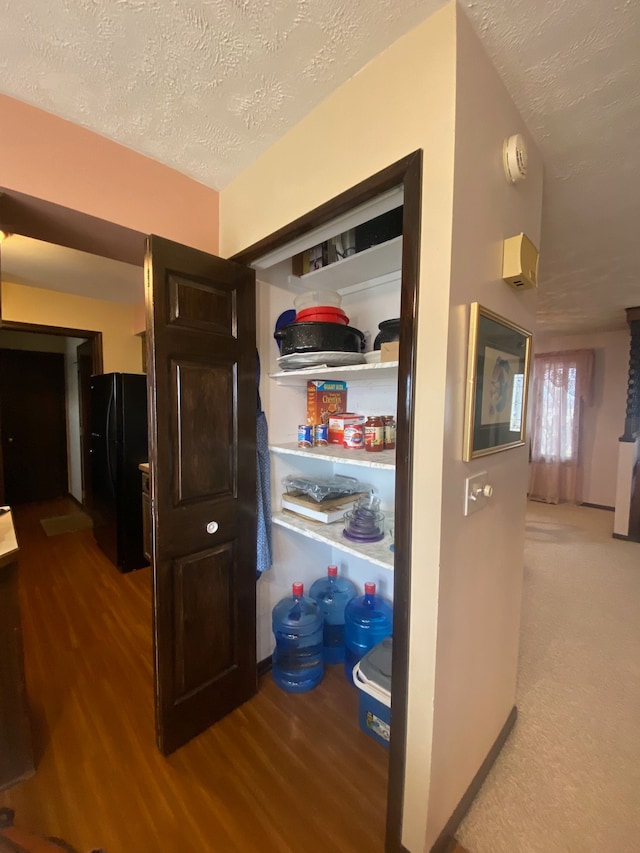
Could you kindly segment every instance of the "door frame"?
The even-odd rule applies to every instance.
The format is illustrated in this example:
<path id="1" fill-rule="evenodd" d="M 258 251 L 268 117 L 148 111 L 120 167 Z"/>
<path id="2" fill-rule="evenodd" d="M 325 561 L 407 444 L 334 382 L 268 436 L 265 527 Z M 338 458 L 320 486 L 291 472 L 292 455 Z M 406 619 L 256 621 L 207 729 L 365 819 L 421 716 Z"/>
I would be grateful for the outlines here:
<path id="1" fill-rule="evenodd" d="M 385 849 L 391 853 L 404 850 L 401 839 L 402 835 L 408 692 L 408 663 L 411 575 L 411 499 L 413 483 L 413 452 L 415 432 L 415 374 L 418 325 L 417 321 L 422 193 L 422 150 L 417 150 L 233 256 L 231 260 L 247 265 L 390 189 L 400 186 L 404 188 L 402 258 L 401 269 L 400 349 L 399 354 L 394 541 L 394 634 L 392 667 L 393 675 L 393 714 L 389 766 Z"/>
<path id="2" fill-rule="evenodd" d="M 41 334 L 63 337 L 82 338 L 90 340 L 92 344 L 93 373 L 101 373 L 103 369 L 103 356 L 102 333 L 98 331 L 77 329 L 28 323 L 16 321 L 2 320 L 1 290 L 0 293 L 0 328 L 4 330 Z M 4 503 L 4 470 L 2 450 L 0 445 L 0 501 Z M 81 439 L 81 454 L 84 454 L 84 445 L 87 439 L 84 430 Z M 83 469 L 82 486 L 84 494 L 84 471 Z M 2 415 L 0 411 L 0 429 L 2 422 Z"/>

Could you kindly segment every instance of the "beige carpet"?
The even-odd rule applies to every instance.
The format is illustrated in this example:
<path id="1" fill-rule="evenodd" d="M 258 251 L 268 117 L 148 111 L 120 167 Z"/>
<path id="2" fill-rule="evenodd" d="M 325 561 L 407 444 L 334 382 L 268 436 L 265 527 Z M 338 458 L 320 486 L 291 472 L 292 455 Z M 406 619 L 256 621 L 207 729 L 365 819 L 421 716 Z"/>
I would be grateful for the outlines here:
<path id="1" fill-rule="evenodd" d="M 528 515 L 519 681 L 517 693 L 518 723 L 456 836 L 471 853 L 632 853 L 640 850 L 640 544 L 611 539 L 613 513 L 589 508 L 530 503 Z"/>
<path id="2" fill-rule="evenodd" d="M 89 528 L 93 526 L 92 520 L 89 515 L 83 512 L 74 512 L 74 513 L 41 519 L 40 522 L 45 532 L 49 536 L 53 536 L 65 533 L 73 532 Z"/>

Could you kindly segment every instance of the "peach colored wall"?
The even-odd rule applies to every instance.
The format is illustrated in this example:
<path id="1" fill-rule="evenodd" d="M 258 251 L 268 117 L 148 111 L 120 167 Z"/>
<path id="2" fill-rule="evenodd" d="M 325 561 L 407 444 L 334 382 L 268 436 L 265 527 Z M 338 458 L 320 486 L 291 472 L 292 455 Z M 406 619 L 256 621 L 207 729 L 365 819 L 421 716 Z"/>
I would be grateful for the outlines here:
<path id="1" fill-rule="evenodd" d="M 104 372 L 121 372 L 142 373 L 142 354 L 140 338 L 133 333 L 133 306 L 93 299 L 5 282 L 2 286 L 2 315 L 4 320 L 103 332 L 103 360 Z"/>
<path id="2" fill-rule="evenodd" d="M 418 148 L 424 151 L 418 363 L 416 373 L 418 438 L 414 453 L 413 527 L 408 716 L 403 833 L 403 844 L 413 853 L 424 849 L 429 791 L 439 573 L 440 501 L 444 423 L 446 346 L 448 330 L 454 140 L 455 78 L 455 4 L 450 4 L 388 48 L 316 108 L 221 192 L 221 253 L 226 256 L 240 250 Z"/>
<path id="3" fill-rule="evenodd" d="M 218 193 L 168 167 L 81 127 L 4 95 L 0 95 L 0 162 L 2 166 L 0 185 L 146 233 L 153 233 L 213 253 L 218 252 Z"/>
<path id="4" fill-rule="evenodd" d="M 457 10 L 456 114 L 452 254 L 441 512 L 442 516 L 432 766 L 426 850 L 430 847 L 462 797 L 506 721 L 515 701 L 522 581 L 527 478 L 527 446 L 520 447 L 467 462 L 462 461 L 463 432 L 470 302 L 477 302 L 534 332 L 536 292 L 513 291 L 501 278 L 503 239 L 523 231 L 540 247 L 542 196 L 542 162 L 539 154 L 507 92 L 461 9 Z M 517 187 L 506 182 L 502 166 L 502 140 L 514 133 L 524 134 L 529 148 L 528 179 Z M 465 518 L 464 513 L 465 477 L 485 470 L 495 492 L 485 508 Z"/>
<path id="5" fill-rule="evenodd" d="M 554 336 L 540 334 L 535 341 L 535 349 L 539 353 L 587 348 L 594 349 L 595 360 L 593 405 L 584 408 L 582 426 L 582 443 L 584 466 L 583 502 L 615 507 L 616 497 L 616 468 L 611 461 L 617 458 L 619 438 L 624 432 L 630 341 L 629 328 L 619 330 L 579 335 Z"/>

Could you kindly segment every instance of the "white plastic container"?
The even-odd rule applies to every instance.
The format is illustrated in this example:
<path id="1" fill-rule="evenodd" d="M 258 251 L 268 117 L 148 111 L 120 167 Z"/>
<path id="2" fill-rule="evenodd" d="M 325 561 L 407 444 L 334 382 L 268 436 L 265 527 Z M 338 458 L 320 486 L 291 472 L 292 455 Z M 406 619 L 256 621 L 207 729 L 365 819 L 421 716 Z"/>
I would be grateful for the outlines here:
<path id="1" fill-rule="evenodd" d="M 341 307 L 341 297 L 339 293 L 335 291 L 326 290 L 322 291 L 310 291 L 299 295 L 294 298 L 293 303 L 297 312 L 310 308 L 321 306 L 329 306 L 337 308 Z"/>

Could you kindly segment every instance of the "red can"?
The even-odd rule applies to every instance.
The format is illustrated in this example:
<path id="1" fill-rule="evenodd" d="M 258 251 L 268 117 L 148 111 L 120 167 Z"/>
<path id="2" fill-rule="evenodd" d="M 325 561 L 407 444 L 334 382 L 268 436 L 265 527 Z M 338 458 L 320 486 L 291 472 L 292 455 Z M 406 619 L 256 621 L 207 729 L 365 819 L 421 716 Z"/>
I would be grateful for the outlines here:
<path id="1" fill-rule="evenodd" d="M 353 424 L 345 426 L 344 431 L 344 447 L 350 449 L 363 449 L 365 441 L 364 434 L 364 425 L 360 423 L 361 424 Z"/>

